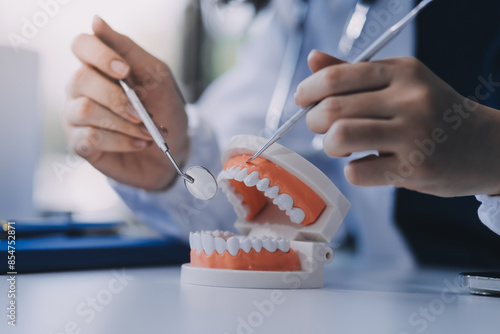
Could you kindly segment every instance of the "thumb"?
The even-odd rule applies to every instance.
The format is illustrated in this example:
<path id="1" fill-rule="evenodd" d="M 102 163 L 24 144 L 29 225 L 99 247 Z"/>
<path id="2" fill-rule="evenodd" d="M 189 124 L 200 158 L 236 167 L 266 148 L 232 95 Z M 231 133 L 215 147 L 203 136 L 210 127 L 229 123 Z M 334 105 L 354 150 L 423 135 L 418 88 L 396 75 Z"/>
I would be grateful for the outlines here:
<path id="1" fill-rule="evenodd" d="M 325 53 L 321 52 L 317 50 L 312 50 L 309 54 L 307 59 L 308 63 L 309 66 L 312 72 L 314 73 L 328 66 L 335 65 L 343 63 L 347 63 L 346 62 L 342 60 L 329 55 Z"/>
<path id="2" fill-rule="evenodd" d="M 126 60 L 131 67 L 133 72 L 139 77 L 143 74 L 146 74 L 145 69 L 161 62 L 159 60 L 147 52 L 128 37 L 117 32 L 110 27 L 103 19 L 98 16 L 95 16 L 92 24 L 92 29 L 95 35 L 103 42 L 115 51 Z"/>

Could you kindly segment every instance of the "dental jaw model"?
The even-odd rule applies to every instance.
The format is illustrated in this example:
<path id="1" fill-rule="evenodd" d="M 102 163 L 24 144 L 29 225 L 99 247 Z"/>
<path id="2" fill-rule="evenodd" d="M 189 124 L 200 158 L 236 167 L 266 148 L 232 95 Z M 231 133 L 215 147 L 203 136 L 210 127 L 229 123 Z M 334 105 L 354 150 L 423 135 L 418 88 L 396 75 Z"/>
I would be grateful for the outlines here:
<path id="1" fill-rule="evenodd" d="M 183 282 L 200 285 L 251 288 L 318 288 L 323 286 L 323 266 L 333 260 L 333 251 L 323 244 L 331 241 L 351 205 L 331 181 L 313 165 L 296 153 L 278 144 L 274 144 L 258 158 L 250 162 L 246 161 L 267 141 L 263 138 L 251 136 L 237 136 L 232 139 L 222 155 L 223 170 L 218 177 L 219 186 L 226 194 L 238 216 L 235 226 L 244 236 L 236 236 L 229 232 L 213 231 L 203 231 L 190 234 L 191 256 L 191 263 L 182 265 L 181 277 Z"/>

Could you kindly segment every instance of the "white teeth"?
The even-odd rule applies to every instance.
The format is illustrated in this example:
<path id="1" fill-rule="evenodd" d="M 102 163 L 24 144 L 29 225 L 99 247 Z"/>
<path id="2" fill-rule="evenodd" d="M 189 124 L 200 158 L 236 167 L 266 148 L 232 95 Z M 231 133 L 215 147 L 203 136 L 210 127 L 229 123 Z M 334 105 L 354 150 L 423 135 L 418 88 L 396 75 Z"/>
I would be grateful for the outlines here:
<path id="1" fill-rule="evenodd" d="M 245 253 L 249 253 L 252 248 L 257 252 L 261 252 L 262 248 L 264 248 L 270 252 L 274 252 L 279 249 L 283 252 L 288 252 L 290 249 L 290 242 L 280 237 L 271 238 L 266 236 L 259 239 L 252 237 L 251 238 L 239 237 L 234 236 L 232 232 L 216 230 L 217 231 L 205 231 L 190 233 L 189 237 L 189 241 L 191 249 L 195 249 L 199 254 L 203 249 L 208 256 L 211 255 L 215 250 L 220 256 L 227 250 L 232 256 L 236 256 L 241 248 Z"/>
<path id="2" fill-rule="evenodd" d="M 232 203 L 230 204 L 236 204 L 238 203 L 238 199 L 234 193 L 233 192 L 229 192 L 228 194 L 227 192 L 227 196 L 228 200 Z"/>
<path id="3" fill-rule="evenodd" d="M 269 187 L 270 180 L 267 178 L 263 178 L 258 182 L 256 186 L 259 191 L 263 191 L 265 192 Z"/>
<path id="4" fill-rule="evenodd" d="M 259 173 L 256 171 L 254 171 L 244 179 L 244 182 L 247 187 L 251 187 L 257 185 L 257 184 L 260 180 L 259 177 Z"/>
<path id="5" fill-rule="evenodd" d="M 214 250 L 215 250 L 215 246 L 214 239 L 212 235 L 203 233 L 201 236 L 201 239 L 204 251 L 205 250 L 206 255 L 211 255 Z"/>
<path id="6" fill-rule="evenodd" d="M 285 242 L 287 241 L 283 239 L 281 239 L 277 241 L 278 243 L 278 249 L 282 251 L 283 252 L 288 252 L 290 247 L 289 242 Z"/>
<path id="7" fill-rule="evenodd" d="M 223 181 L 226 179 L 228 179 L 228 175 L 226 171 L 224 170 L 222 171 L 221 171 L 217 177 L 217 181 L 220 185 L 220 183 L 224 183 Z"/>
<path id="8" fill-rule="evenodd" d="M 264 192 L 265 196 L 273 200 L 272 202 L 281 210 L 286 212 L 289 217 L 291 222 L 299 224 L 303 222 L 305 218 L 305 213 L 302 209 L 293 206 L 294 202 L 293 198 L 288 194 L 285 193 L 279 194 L 280 190 L 279 186 L 270 187 L 270 179 L 268 178 L 259 179 L 259 171 L 254 171 L 248 174 L 248 169 L 234 166 L 220 172 L 218 179 L 220 180 L 221 188 L 226 194 L 229 201 L 233 206 L 238 216 L 245 219 L 250 213 L 250 209 L 248 205 L 244 204 L 244 196 L 236 191 L 229 181 L 231 179 L 244 183 L 248 187 L 256 186 L 259 191 Z"/>
<path id="9" fill-rule="evenodd" d="M 240 243 L 237 237 L 230 237 L 227 241 L 227 248 L 230 254 L 234 256 L 236 256 L 240 248 Z"/>
<path id="10" fill-rule="evenodd" d="M 252 248 L 253 248 L 258 252 L 260 252 L 263 246 L 263 244 L 262 240 L 255 238 L 256 239 L 252 239 Z"/>
<path id="11" fill-rule="evenodd" d="M 273 201 L 274 204 L 278 206 L 280 210 L 286 211 L 287 210 L 291 210 L 293 206 L 293 200 L 291 196 L 287 194 L 280 194 L 282 195 L 278 195 Z"/>
<path id="12" fill-rule="evenodd" d="M 192 249 L 194 248 L 199 253 L 203 250 L 201 238 L 201 235 L 197 232 L 195 233 L 190 233 L 190 244 Z"/>
<path id="13" fill-rule="evenodd" d="M 215 237 L 214 240 L 215 244 L 215 248 L 218 254 L 222 254 L 227 249 L 226 242 L 223 238 L 217 237 Z"/>
<path id="14" fill-rule="evenodd" d="M 248 168 L 244 168 L 244 169 L 238 172 L 234 177 L 235 180 L 241 182 L 243 182 L 246 177 L 248 176 L 247 169 Z"/>
<path id="15" fill-rule="evenodd" d="M 287 211 L 286 213 L 290 218 L 290 220 L 294 223 L 300 224 L 305 218 L 305 213 L 302 209 L 298 208 L 292 208 L 292 209 Z"/>
<path id="16" fill-rule="evenodd" d="M 227 170 L 229 177 L 230 178 L 234 178 L 236 174 L 240 171 L 240 168 L 238 167 L 232 166 L 234 167 L 232 167 L 228 170 Z"/>
<path id="17" fill-rule="evenodd" d="M 251 250 L 252 246 L 252 241 L 250 239 L 246 238 L 245 238 L 240 241 L 240 248 L 246 253 L 247 253 Z"/>
<path id="18" fill-rule="evenodd" d="M 241 203 L 244 201 L 244 196 L 240 193 L 236 193 L 235 196 Z"/>
<path id="19" fill-rule="evenodd" d="M 226 179 L 222 177 L 222 174 L 219 174 L 217 181 L 221 189 L 224 193 L 228 193 L 229 187 L 229 183 Z"/>
<path id="20" fill-rule="evenodd" d="M 244 198 L 243 194 L 236 193 L 232 190 L 226 193 L 228 200 L 233 206 L 235 210 L 237 215 L 240 217 L 247 217 L 250 212 L 250 208 L 245 204 L 243 204 Z"/>
<path id="21" fill-rule="evenodd" d="M 273 186 L 265 191 L 264 194 L 267 197 L 273 199 L 278 195 L 279 191 L 279 187 L 277 186 Z"/>
<path id="22" fill-rule="evenodd" d="M 240 205 L 235 205 L 235 209 L 236 213 L 239 217 L 247 217 L 250 213 L 250 208 L 246 205 L 239 203 L 238 204 Z"/>
<path id="23" fill-rule="evenodd" d="M 263 244 L 263 248 L 271 252 L 275 252 L 277 248 L 277 243 L 272 240 L 267 238 L 263 238 L 262 242 Z"/>

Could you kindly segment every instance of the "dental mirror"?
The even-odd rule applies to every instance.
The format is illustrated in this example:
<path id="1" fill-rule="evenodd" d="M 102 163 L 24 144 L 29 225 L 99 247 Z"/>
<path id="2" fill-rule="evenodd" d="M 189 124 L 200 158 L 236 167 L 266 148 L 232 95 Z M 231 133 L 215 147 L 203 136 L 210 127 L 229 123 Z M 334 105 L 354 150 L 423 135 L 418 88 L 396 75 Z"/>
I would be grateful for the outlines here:
<path id="1" fill-rule="evenodd" d="M 212 173 L 207 169 L 201 166 L 193 166 L 187 169 L 186 174 L 192 177 L 195 180 L 192 183 L 185 179 L 184 180 L 185 185 L 188 191 L 196 198 L 203 200 L 209 200 L 213 198 L 217 193 L 218 187 L 216 180 Z"/>
<path id="2" fill-rule="evenodd" d="M 119 80 L 120 84 L 124 90 L 128 98 L 149 132 L 158 146 L 167 156 L 176 170 L 179 176 L 183 178 L 186 188 L 192 196 L 201 200 L 211 200 L 216 194 L 218 189 L 218 185 L 215 178 L 209 170 L 201 166 L 194 166 L 189 168 L 187 172 L 184 174 L 174 159 L 166 142 L 142 104 L 134 91 L 123 81 Z"/>

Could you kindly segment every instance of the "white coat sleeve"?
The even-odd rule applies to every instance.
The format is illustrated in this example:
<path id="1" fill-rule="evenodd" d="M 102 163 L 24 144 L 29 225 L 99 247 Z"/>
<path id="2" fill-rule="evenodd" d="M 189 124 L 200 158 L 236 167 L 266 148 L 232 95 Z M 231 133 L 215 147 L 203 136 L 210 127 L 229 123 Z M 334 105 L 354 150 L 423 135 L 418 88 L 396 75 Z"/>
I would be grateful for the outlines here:
<path id="1" fill-rule="evenodd" d="M 152 192 L 122 184 L 110 179 L 110 184 L 134 213 L 138 220 L 146 224 L 164 235 L 174 236 L 186 242 L 190 231 L 223 229 L 233 231 L 232 224 L 235 219 L 235 214 L 223 193 L 219 191 L 215 198 L 209 201 L 198 200 L 190 195 L 185 186 L 182 178 L 178 177 L 174 185 L 166 191 L 160 192 Z M 189 106 L 189 116 L 191 148 L 190 155 L 185 166 L 201 165 L 209 169 L 216 176 L 221 169 L 220 154 L 214 133 L 207 123 L 200 120 L 193 110 L 193 106 Z"/>
<path id="2" fill-rule="evenodd" d="M 274 87 L 284 46 L 283 30 L 276 21 L 270 20 L 262 31 L 251 37 L 241 50 L 235 67 L 216 81 L 208 88 L 195 106 L 188 106 L 190 144 L 190 155 L 185 167 L 200 165 L 207 168 L 216 176 L 221 170 L 220 147 L 224 147 L 232 136 L 239 134 L 258 134 L 263 127 L 268 104 Z M 222 192 L 210 201 L 201 201 L 193 198 L 187 191 L 182 180 L 179 177 L 175 185 L 165 192 L 150 192 L 132 187 L 110 180 L 111 185 L 135 214 L 139 220 L 165 235 L 170 235 L 186 241 L 188 240 L 189 231 L 222 229 L 233 231 L 233 226 L 236 216 L 233 209 Z"/>
<path id="3" fill-rule="evenodd" d="M 500 235 L 500 196 L 479 195 L 475 197 L 482 203 L 478 210 L 478 215 L 481 221 L 489 228 L 494 232 Z"/>

